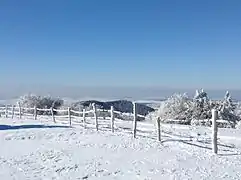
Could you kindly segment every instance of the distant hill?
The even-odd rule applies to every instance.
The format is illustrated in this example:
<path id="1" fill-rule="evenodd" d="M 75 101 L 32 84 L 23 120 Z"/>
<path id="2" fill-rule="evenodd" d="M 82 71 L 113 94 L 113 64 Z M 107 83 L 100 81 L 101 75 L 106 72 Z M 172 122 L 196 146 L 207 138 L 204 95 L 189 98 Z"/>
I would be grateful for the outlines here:
<path id="1" fill-rule="evenodd" d="M 115 111 L 119 111 L 123 113 L 132 113 L 133 111 L 133 105 L 131 101 L 125 100 L 105 101 L 107 102 L 93 100 L 90 100 L 86 101 L 80 101 L 72 104 L 72 108 L 77 110 L 81 108 L 81 109 L 85 107 L 90 107 L 92 103 L 94 103 L 96 104 L 98 108 L 103 109 L 110 109 L 112 105 L 113 106 Z M 138 114 L 146 116 L 148 114 L 154 111 L 154 108 L 148 106 L 144 104 L 138 103 L 137 104 L 137 112 Z"/>

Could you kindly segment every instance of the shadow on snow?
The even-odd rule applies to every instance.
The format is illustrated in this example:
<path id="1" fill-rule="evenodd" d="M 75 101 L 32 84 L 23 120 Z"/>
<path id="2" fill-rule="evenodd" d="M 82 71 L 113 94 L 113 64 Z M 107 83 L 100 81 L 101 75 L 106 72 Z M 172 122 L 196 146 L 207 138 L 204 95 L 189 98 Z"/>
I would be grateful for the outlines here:
<path id="1" fill-rule="evenodd" d="M 26 129 L 30 129 L 45 128 L 71 128 L 68 126 L 63 126 L 51 125 L 53 126 L 49 125 L 15 125 L 17 126 L 11 125 L 0 125 L 0 130 L 13 130 Z"/>

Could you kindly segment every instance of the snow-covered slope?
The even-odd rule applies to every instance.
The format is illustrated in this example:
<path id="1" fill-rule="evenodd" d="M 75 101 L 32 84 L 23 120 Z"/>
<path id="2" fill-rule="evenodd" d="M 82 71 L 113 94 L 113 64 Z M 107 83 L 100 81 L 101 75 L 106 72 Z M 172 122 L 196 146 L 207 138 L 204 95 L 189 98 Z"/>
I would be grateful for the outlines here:
<path id="1" fill-rule="evenodd" d="M 4 180 L 24 180 L 29 179 L 33 180 L 42 179 L 120 179 L 156 179 L 160 180 L 177 179 L 241 179 L 241 131 L 234 129 L 220 129 L 218 134 L 219 138 L 219 155 L 213 155 L 210 149 L 211 145 L 210 143 L 211 129 L 204 127 L 197 127 L 174 125 L 162 125 L 162 143 L 156 142 L 156 134 L 153 125 L 147 122 L 139 122 L 138 126 L 137 139 L 133 139 L 130 129 L 132 126 L 132 122 L 120 121 L 116 121 L 116 129 L 115 133 L 111 133 L 109 128 L 108 121 L 102 121 L 99 132 L 94 131 L 92 124 L 88 124 L 87 130 L 77 124 L 70 128 L 66 125 L 54 124 L 44 119 L 37 121 L 26 119 L 22 120 L 16 119 L 0 119 L 0 177 Z"/>

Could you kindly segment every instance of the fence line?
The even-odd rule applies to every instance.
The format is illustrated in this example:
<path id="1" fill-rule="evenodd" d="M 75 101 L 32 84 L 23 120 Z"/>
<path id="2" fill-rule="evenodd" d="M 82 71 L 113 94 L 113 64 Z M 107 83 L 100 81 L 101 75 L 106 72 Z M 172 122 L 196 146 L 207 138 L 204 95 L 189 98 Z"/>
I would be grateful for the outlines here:
<path id="1" fill-rule="evenodd" d="M 72 117 L 79 118 L 83 118 L 83 127 L 86 128 L 86 114 L 91 112 L 94 116 L 95 123 L 95 127 L 98 132 L 99 128 L 99 125 L 97 112 L 103 112 L 103 110 L 104 109 L 97 109 L 95 104 L 93 102 L 92 106 L 93 110 L 86 111 L 84 108 L 83 111 L 77 111 L 73 110 L 69 107 L 66 109 L 55 109 L 51 107 L 50 109 L 44 109 L 36 108 L 36 106 L 33 108 L 29 108 L 23 107 L 19 104 L 18 103 L 18 107 L 13 105 L 10 109 L 8 105 L 4 107 L 0 107 L 0 118 L 2 114 L 2 112 L 5 112 L 5 117 L 8 118 L 8 115 L 11 115 L 11 118 L 14 118 L 14 115 L 19 115 L 20 120 L 22 117 L 22 115 L 33 116 L 33 117 L 36 121 L 38 116 L 38 111 L 41 112 L 50 112 L 52 117 L 53 122 L 56 123 L 56 117 L 61 118 L 68 118 L 69 122 L 69 125 L 72 126 Z M 217 110 L 213 109 L 212 112 L 212 120 L 211 118 L 212 124 L 212 147 L 213 153 L 217 154 L 218 149 L 217 142 L 217 130 L 218 132 L 217 124 L 219 121 L 222 122 L 223 120 L 217 120 Z M 133 114 L 132 112 L 133 118 L 133 137 L 136 138 L 137 126 L 137 117 L 141 117 L 145 118 L 145 116 L 138 114 L 137 113 L 137 103 L 133 102 Z M 110 110 L 105 110 L 104 112 L 110 112 L 110 123 L 111 131 L 114 132 L 115 118 L 115 114 L 122 114 L 122 112 L 116 111 L 115 111 L 113 106 L 112 105 Z M 161 126 L 160 119 L 158 116 L 156 120 L 157 122 L 157 140 L 161 142 Z M 69 114 L 65 115 L 55 115 L 54 112 L 66 112 Z M 27 110 L 28 111 L 33 110 L 33 114 L 23 112 L 23 110 Z M 80 114 L 77 116 L 70 113 Z M 16 113 L 15 110 L 19 110 Z"/>
<path id="2" fill-rule="evenodd" d="M 14 106 L 10 107 L 7 105 L 4 107 L 0 107 L 0 118 L 3 112 L 5 116 L 7 119 L 10 114 L 12 119 L 14 116 L 19 115 L 17 116 L 21 119 L 23 115 L 28 116 L 32 116 L 34 120 L 38 120 L 38 116 L 44 117 L 43 116 L 45 115 L 41 115 L 38 114 L 38 112 L 49 112 L 50 114 L 51 115 L 46 115 L 44 116 L 52 116 L 52 120 L 55 124 L 56 122 L 56 118 L 68 118 L 69 124 L 71 127 L 72 123 L 72 118 L 79 118 L 83 119 L 83 123 L 84 129 L 86 126 L 86 114 L 90 114 L 89 113 L 93 114 L 95 122 L 95 127 L 98 132 L 99 128 L 99 121 L 97 113 L 100 112 L 106 112 L 110 113 L 110 123 L 111 131 L 114 132 L 115 126 L 115 122 L 114 124 L 115 118 L 115 114 L 123 114 L 123 112 L 118 111 L 114 110 L 114 108 L 112 105 L 110 110 L 100 109 L 96 108 L 96 106 L 93 102 L 92 106 L 92 110 L 86 111 L 84 108 L 83 111 L 79 111 L 73 110 L 69 107 L 66 109 L 56 109 L 52 108 L 52 107 L 48 109 L 46 108 L 40 109 L 42 108 L 32 107 L 29 108 L 25 107 L 21 107 L 21 103 L 18 103 L 18 106 Z M 133 106 L 133 113 L 129 113 L 134 116 L 133 125 L 133 137 L 136 138 L 137 126 L 137 117 L 145 118 L 145 116 L 143 115 L 137 114 L 136 107 L 137 104 L 134 101 Z M 67 115 L 57 115 L 53 112 L 60 113 L 67 113 Z M 106 119 L 105 115 L 103 118 Z"/>
<path id="3" fill-rule="evenodd" d="M 51 107 L 50 109 L 43 109 L 37 108 L 37 112 L 38 111 L 46 112 L 51 111 Z M 27 108 L 27 110 L 28 110 L 28 109 Z"/>
<path id="4" fill-rule="evenodd" d="M 71 110 L 72 113 L 78 114 L 82 114 L 84 112 L 80 111 Z"/>
<path id="5" fill-rule="evenodd" d="M 66 109 L 52 109 L 56 112 L 67 112 L 68 110 L 69 109 L 64 110 Z"/>
<path id="6" fill-rule="evenodd" d="M 17 114 L 21 114 L 18 112 L 16 112 L 16 110 L 20 110 L 21 108 L 21 110 L 30 111 L 32 110 L 33 112 L 35 109 L 36 108 L 31 108 L 21 107 L 22 108 L 15 106 L 14 107 L 14 113 Z M 6 110 L 8 115 L 11 114 L 12 114 L 13 110 L 12 112 L 12 107 L 7 107 L 7 110 L 6 107 L 0 107 L 0 112 L 4 112 L 5 115 Z M 36 107 L 37 112 L 51 112 L 51 108 L 47 109 L 43 109 L 37 108 Z M 64 112 L 68 112 L 68 108 L 66 109 L 54 109 L 53 107 L 53 111 L 56 112 L 60 112 L 58 113 Z M 78 111 L 70 109 L 71 113 L 79 114 L 83 114 L 83 111 Z M 105 110 L 103 111 L 103 109 L 96 109 L 96 112 L 108 112 L 111 113 L 111 110 Z M 113 110 L 113 113 L 116 114 L 125 114 L 122 112 Z M 85 109 L 85 114 L 92 113 L 93 113 L 93 110 L 86 111 Z M 145 118 L 146 116 L 138 114 L 137 113 L 137 117 L 140 117 Z M 25 114 L 29 114 L 22 111 L 21 113 L 22 115 Z M 60 115 L 54 115 L 58 117 Z M 34 116 L 34 112 L 32 115 Z M 73 115 L 71 114 L 71 116 L 75 116 Z M 134 113 L 129 113 L 132 114 Z"/>

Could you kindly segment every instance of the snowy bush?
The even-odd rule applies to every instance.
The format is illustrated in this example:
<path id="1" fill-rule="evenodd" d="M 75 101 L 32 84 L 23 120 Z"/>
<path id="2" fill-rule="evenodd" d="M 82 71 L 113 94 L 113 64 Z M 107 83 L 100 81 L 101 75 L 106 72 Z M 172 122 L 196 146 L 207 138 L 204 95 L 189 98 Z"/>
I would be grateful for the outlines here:
<path id="1" fill-rule="evenodd" d="M 239 120 L 239 119 L 235 114 L 236 105 L 234 104 L 230 95 L 228 91 L 226 94 L 223 100 L 215 101 L 210 100 L 207 94 L 207 93 L 202 90 L 201 92 L 196 90 L 196 94 L 193 101 L 194 101 L 193 106 L 191 110 L 192 114 L 192 120 L 191 124 L 194 125 L 194 124 L 199 125 L 203 125 L 207 126 L 211 125 L 210 121 L 212 117 L 212 109 L 217 109 L 218 111 L 218 119 L 221 120 L 227 120 L 225 121 L 220 121 L 218 124 L 219 127 L 234 127 L 237 120 Z M 210 122 L 202 121 L 204 120 L 208 120 Z"/>
<path id="2" fill-rule="evenodd" d="M 193 99 L 193 103 L 191 108 L 190 110 L 192 113 L 191 117 L 193 118 L 191 119 L 198 120 L 211 119 L 212 115 L 211 110 L 216 106 L 216 102 L 212 102 L 209 98 L 206 92 L 205 93 L 203 89 L 202 88 L 201 92 L 198 90 L 197 89 L 196 94 Z"/>
<path id="3" fill-rule="evenodd" d="M 235 111 L 235 115 L 239 117 L 240 120 L 241 118 L 241 103 L 239 103 L 241 102 L 237 103 Z"/>
<path id="4" fill-rule="evenodd" d="M 236 125 L 237 130 L 238 129 L 241 129 L 241 121 L 239 121 Z"/>
<path id="5" fill-rule="evenodd" d="M 210 120 L 210 119 L 203 120 L 205 119 L 201 120 L 197 120 L 193 119 L 192 121 L 191 119 L 191 125 L 194 126 L 209 126 L 209 128 L 212 124 Z"/>
<path id="6" fill-rule="evenodd" d="M 230 94 L 229 93 L 228 91 L 225 95 L 224 100 L 223 100 L 219 110 L 219 115 L 220 117 L 218 118 L 231 121 L 235 122 L 239 120 L 239 117 L 236 115 L 235 111 L 237 107 L 237 105 L 233 103 L 233 101 Z"/>
<path id="7" fill-rule="evenodd" d="M 175 94 L 162 103 L 160 107 L 157 112 L 157 116 L 161 118 L 161 121 L 169 121 L 169 119 L 180 120 L 181 120 L 180 123 L 182 123 L 182 122 L 186 124 L 190 123 L 191 116 L 190 109 L 191 105 L 192 107 L 192 103 L 186 94 L 185 93 L 183 94 Z"/>
<path id="8" fill-rule="evenodd" d="M 210 119 L 202 120 L 194 120 L 194 118 L 191 122 L 191 125 L 196 126 L 206 126 L 211 127 L 212 125 L 212 121 Z M 218 120 L 217 123 L 217 127 L 222 128 L 235 128 L 235 123 L 231 121 L 223 120 Z"/>
<path id="9" fill-rule="evenodd" d="M 158 111 L 154 111 L 150 113 L 146 116 L 146 120 L 150 122 L 154 122 L 152 123 L 156 124 L 158 116 Z"/>
<path id="10" fill-rule="evenodd" d="M 241 110 L 237 111 L 237 105 L 234 104 L 231 97 L 229 93 L 227 92 L 223 100 L 215 101 L 210 100 L 207 93 L 202 89 L 201 91 L 197 90 L 195 95 L 193 99 L 188 98 L 187 94 L 175 94 L 162 103 L 157 112 L 150 115 L 151 116 L 157 116 L 155 117 L 150 117 L 155 120 L 157 117 L 161 117 L 162 122 L 169 123 L 185 124 L 198 125 L 210 126 L 211 124 L 212 113 L 212 109 L 218 109 L 218 119 L 223 120 L 227 120 L 219 123 L 219 127 L 234 127 L 236 123 L 240 120 Z"/>
<path id="11" fill-rule="evenodd" d="M 32 94 L 26 94 L 28 95 L 21 96 L 18 101 L 19 104 L 20 102 L 21 107 L 30 108 L 36 107 L 40 109 L 50 109 L 52 107 L 56 109 L 62 106 L 63 102 L 63 100 L 56 98 L 55 98 L 48 96 L 39 96 Z M 50 114 L 50 112 L 44 112 L 38 111 L 38 114 Z M 32 113 L 31 110 L 30 113 Z"/>

